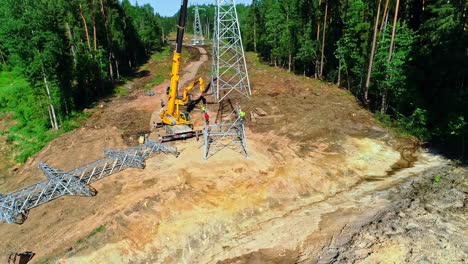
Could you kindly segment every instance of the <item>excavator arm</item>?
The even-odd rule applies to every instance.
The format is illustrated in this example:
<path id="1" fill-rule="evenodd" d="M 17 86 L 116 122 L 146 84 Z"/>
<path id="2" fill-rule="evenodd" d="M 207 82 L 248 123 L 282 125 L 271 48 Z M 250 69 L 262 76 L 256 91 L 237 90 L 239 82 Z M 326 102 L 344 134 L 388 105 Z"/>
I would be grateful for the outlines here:
<path id="1" fill-rule="evenodd" d="M 184 89 L 183 95 L 180 100 L 179 98 L 176 102 L 176 104 L 183 105 L 187 105 L 189 102 L 189 93 L 192 89 L 198 85 L 199 85 L 200 89 L 200 94 L 203 94 L 205 91 L 204 80 L 201 78 L 198 79 L 190 84 Z"/>

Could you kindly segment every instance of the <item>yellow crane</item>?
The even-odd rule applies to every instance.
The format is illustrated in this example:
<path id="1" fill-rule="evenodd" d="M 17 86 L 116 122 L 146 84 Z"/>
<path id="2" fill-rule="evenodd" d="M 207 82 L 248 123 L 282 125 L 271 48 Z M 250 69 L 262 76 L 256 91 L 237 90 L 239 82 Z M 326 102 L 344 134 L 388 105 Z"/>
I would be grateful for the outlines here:
<path id="1" fill-rule="evenodd" d="M 158 124 L 158 128 L 162 126 L 166 127 L 166 133 L 169 135 L 162 138 L 169 140 L 185 138 L 188 138 L 196 136 L 197 132 L 193 131 L 193 126 L 188 112 L 181 111 L 181 106 L 187 106 L 190 102 L 189 92 L 199 84 L 201 95 L 205 92 L 204 80 L 201 78 L 191 83 L 184 89 L 183 94 L 179 97 L 178 90 L 178 86 L 179 84 L 183 42 L 186 22 L 188 4 L 188 0 L 183 0 L 181 5 L 179 21 L 177 28 L 177 33 L 176 46 L 173 57 L 170 85 L 167 92 L 168 103 L 167 104 L 167 109 L 161 111 L 160 115 L 161 123 Z"/>

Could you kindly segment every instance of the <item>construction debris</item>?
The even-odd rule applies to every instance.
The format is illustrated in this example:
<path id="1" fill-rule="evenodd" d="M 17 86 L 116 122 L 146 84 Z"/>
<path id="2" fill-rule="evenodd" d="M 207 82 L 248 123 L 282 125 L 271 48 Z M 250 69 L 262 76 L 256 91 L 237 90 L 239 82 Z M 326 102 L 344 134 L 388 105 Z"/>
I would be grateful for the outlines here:
<path id="1" fill-rule="evenodd" d="M 265 125 L 272 124 L 278 120 L 279 120 L 285 116 L 281 115 L 270 115 L 265 111 L 261 108 L 256 108 L 252 110 L 250 114 L 251 122 L 252 122 L 259 125 Z"/>

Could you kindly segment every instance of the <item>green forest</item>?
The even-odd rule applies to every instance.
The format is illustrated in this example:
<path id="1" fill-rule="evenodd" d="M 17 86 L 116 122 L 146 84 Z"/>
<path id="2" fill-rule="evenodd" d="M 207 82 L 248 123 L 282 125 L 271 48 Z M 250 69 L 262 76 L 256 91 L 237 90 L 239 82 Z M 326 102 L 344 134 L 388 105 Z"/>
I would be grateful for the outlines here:
<path id="1" fill-rule="evenodd" d="M 0 75 L 0 112 L 14 112 L 14 118 L 17 123 L 8 133 L 8 139 L 19 144 L 21 152 L 15 159 L 21 162 L 39 150 L 49 141 L 59 134 L 73 129 L 77 124 L 77 120 L 84 117 L 82 110 L 90 106 L 99 99 L 112 94 L 115 85 L 131 75 L 136 67 L 146 61 L 151 54 L 161 49 L 163 45 L 161 19 L 150 5 L 134 6 L 127 0 L 122 1 L 114 0 L 2 0 L 0 7 L 0 54 L 1 58 Z"/>
<path id="2" fill-rule="evenodd" d="M 299 74 L 335 83 L 355 96 L 363 106 L 373 112 L 383 123 L 444 149 L 458 158 L 462 158 L 468 146 L 468 108 L 465 103 L 468 99 L 467 77 L 468 65 L 468 43 L 467 2 L 460 0 L 253 0 L 252 5 L 236 5 L 246 50 L 257 52 L 265 63 Z M 177 14 L 172 17 L 160 17 L 150 5 L 132 6 L 128 0 L 3 0 L 0 9 L 0 112 L 14 112 L 17 125 L 9 131 L 9 139 L 22 143 L 24 151 L 16 160 L 23 161 L 56 135 L 74 128 L 78 119 L 83 118 L 82 109 L 89 107 L 99 99 L 112 94 L 116 85 L 132 75 L 136 67 L 147 61 L 151 54 L 161 50 L 169 33 L 175 31 Z M 214 26 L 215 5 L 201 5 L 200 13 L 206 40 L 211 37 Z M 193 31 L 193 5 L 188 12 L 187 32 Z"/>
<path id="3" fill-rule="evenodd" d="M 351 0 L 253 0 L 245 30 L 244 43 L 248 49 L 258 52 L 264 60 L 273 65 L 284 67 L 291 71 L 335 83 L 353 93 L 363 106 L 374 112 L 383 122 L 394 125 L 424 141 L 440 146 L 444 146 L 459 157 L 463 156 L 467 145 L 465 139 L 468 134 L 468 88 L 467 84 L 468 62 L 468 45 L 467 2 L 463 0 L 377 0 L 369 1 Z"/>

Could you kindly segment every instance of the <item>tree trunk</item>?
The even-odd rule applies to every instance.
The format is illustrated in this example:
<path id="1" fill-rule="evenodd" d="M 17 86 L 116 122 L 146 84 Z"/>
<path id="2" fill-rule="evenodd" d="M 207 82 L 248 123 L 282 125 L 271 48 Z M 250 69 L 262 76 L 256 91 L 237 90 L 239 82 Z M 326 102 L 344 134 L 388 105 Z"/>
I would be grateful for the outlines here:
<path id="1" fill-rule="evenodd" d="M 316 40 L 319 41 L 320 39 L 320 18 L 321 17 L 317 16 L 317 33 Z M 320 10 L 320 6 L 322 2 L 322 0 L 319 0 L 318 10 L 319 8 Z"/>
<path id="2" fill-rule="evenodd" d="M 257 39 L 256 33 L 257 35 L 256 30 L 256 16 L 254 16 L 254 20 L 253 35 L 254 48 L 254 52 L 257 53 L 257 41 L 256 37 Z"/>
<path id="3" fill-rule="evenodd" d="M 94 0 L 91 0 L 92 11 L 93 29 L 94 51 L 97 51 L 97 37 L 96 20 L 95 4 Z"/>
<path id="4" fill-rule="evenodd" d="M 399 8 L 400 0 L 397 0 L 396 5 L 395 13 L 392 31 L 389 54 L 388 53 L 387 67 L 390 67 L 390 63 L 391 63 L 394 45 L 395 36 L 398 17 Z M 386 113 L 387 105 L 388 104 L 387 99 L 388 91 L 389 87 L 385 87 L 384 94 L 383 92 L 382 99 L 381 110 L 381 114 L 385 114 Z M 390 76 L 387 74 L 386 78 L 388 79 Z"/>
<path id="5" fill-rule="evenodd" d="M 88 28 L 86 20 L 83 14 L 83 8 L 81 3 L 79 4 L 80 10 L 80 15 L 83 21 L 86 35 L 87 42 L 90 53 L 92 50 L 90 41 Z"/>
<path id="6" fill-rule="evenodd" d="M 109 71 L 112 82 L 114 79 L 114 73 L 113 69 L 112 56 L 112 52 L 110 52 L 109 55 Z"/>
<path id="7" fill-rule="evenodd" d="M 10 71 L 8 69 L 5 58 L 4 57 L 3 53 L 0 49 L 0 55 L 2 58 L 3 64 L 5 68 L 5 70 L 7 73 L 8 79 L 10 86 L 13 85 L 12 79 L 11 78 Z"/>
<path id="8" fill-rule="evenodd" d="M 386 113 L 387 105 L 387 93 L 388 89 L 385 89 L 385 90 L 382 95 L 381 110 L 381 114 L 385 114 Z"/>
<path id="9" fill-rule="evenodd" d="M 325 47 L 326 31 L 327 20 L 328 10 L 328 0 L 326 0 L 325 14 L 324 19 L 323 31 L 322 42 L 321 58 L 320 69 L 320 73 L 319 78 L 322 79 L 323 77 L 324 59 L 324 51 Z"/>
<path id="10" fill-rule="evenodd" d="M 291 72 L 292 60 L 291 42 L 292 41 L 289 41 L 288 46 L 288 72 Z M 288 34 L 290 34 L 289 21 L 289 9 L 287 15 L 287 21 L 286 19 L 287 24 Z"/>
<path id="11" fill-rule="evenodd" d="M 49 117 L 51 124 L 52 129 L 56 130 L 54 128 L 55 123 L 54 125 L 52 114 L 51 108 L 49 103 L 48 105 L 47 103 L 47 106 Z"/>
<path id="12" fill-rule="evenodd" d="M 371 77 L 374 58 L 376 47 L 377 34 L 378 30 L 380 15 L 380 9 L 382 0 L 379 0 L 377 12 L 375 25 L 372 45 L 370 57 L 369 62 L 368 72 L 365 87 L 364 103 L 367 105 L 369 102 L 368 95 Z M 387 4 L 388 2 L 388 0 L 387 0 Z"/>
<path id="13" fill-rule="evenodd" d="M 383 16 L 382 21 L 380 28 L 380 34 L 382 34 L 386 21 L 387 13 L 388 10 L 389 0 L 386 0 L 385 7 L 383 12 Z M 380 9 L 380 4 L 379 7 Z"/>
<path id="14" fill-rule="evenodd" d="M 52 99 L 48 83 L 45 73 L 44 67 L 42 66 L 43 79 L 44 81 L 46 92 L 48 98 L 50 102 L 48 106 L 49 109 L 49 113 L 51 121 L 52 129 L 57 130 L 59 129 L 58 122 L 57 124 L 57 119 L 55 111 L 55 109 L 52 103 Z"/>
<path id="15" fill-rule="evenodd" d="M 116 65 L 116 69 L 117 79 L 120 79 L 120 77 L 119 64 L 117 59 L 115 59 L 115 57 L 112 53 L 112 56 L 114 59 Z"/>
<path id="16" fill-rule="evenodd" d="M 348 70 L 346 68 L 347 82 L 347 90 L 350 91 L 351 91 L 350 81 L 349 74 Z"/>
<path id="17" fill-rule="evenodd" d="M 69 40 L 71 45 L 71 49 L 74 60 L 74 61 L 75 66 L 77 62 L 76 55 L 76 48 L 74 44 L 74 41 L 73 34 L 72 34 L 70 26 L 68 22 L 65 22 L 65 27 L 67 32 L 67 36 Z"/>
<path id="18" fill-rule="evenodd" d="M 338 69 L 338 75 L 337 86 L 340 87 L 341 83 L 341 69 L 342 63 L 340 59 Z"/>
<path id="19" fill-rule="evenodd" d="M 390 44 L 390 48 L 388 56 L 387 64 L 389 65 L 391 61 L 393 53 L 395 36 L 396 34 L 396 30 L 398 17 L 399 7 L 400 0 L 397 0 L 396 4 L 396 8 L 394 20 L 393 24 L 391 40 Z"/>
<path id="20" fill-rule="evenodd" d="M 316 39 L 318 43 L 320 40 L 320 17 L 317 13 L 317 32 Z M 314 76 L 317 80 L 318 77 L 319 67 L 318 68 L 319 64 L 318 57 L 315 61 L 315 71 Z M 321 6 L 322 0 L 319 0 L 318 9 L 319 11 Z"/>
<path id="21" fill-rule="evenodd" d="M 385 17 L 385 20 L 383 30 L 382 32 L 386 32 L 385 31 L 387 27 L 389 17 L 389 13 L 391 12 L 387 11 L 387 13 Z M 382 40 L 386 37 L 384 36 L 386 35 L 382 34 Z"/>
<path id="22" fill-rule="evenodd" d="M 100 0 L 100 9 L 101 13 L 103 16 L 105 20 L 106 22 L 107 20 L 104 8 L 103 0 Z"/>

